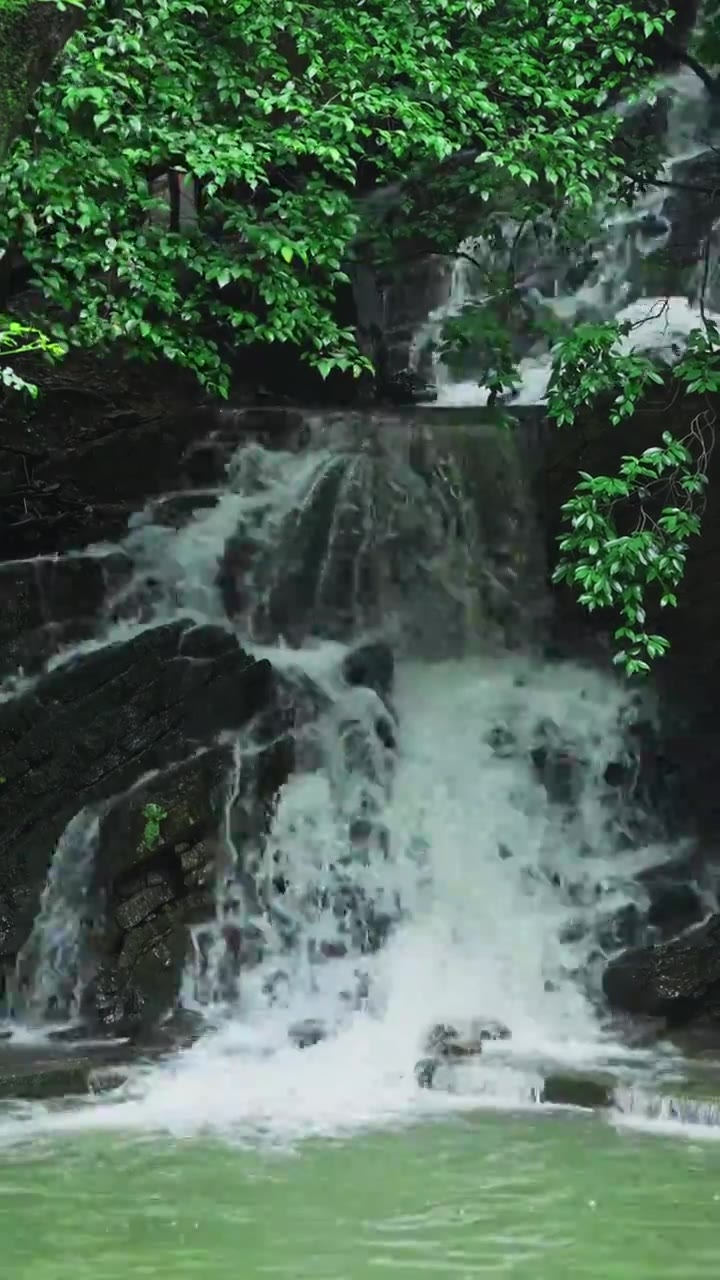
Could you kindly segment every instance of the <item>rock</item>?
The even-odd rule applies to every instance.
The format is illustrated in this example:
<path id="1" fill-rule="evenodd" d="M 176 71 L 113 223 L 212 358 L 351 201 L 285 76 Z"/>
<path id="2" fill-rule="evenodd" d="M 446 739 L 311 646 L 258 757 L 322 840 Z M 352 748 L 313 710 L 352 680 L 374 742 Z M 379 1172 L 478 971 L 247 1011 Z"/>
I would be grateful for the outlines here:
<path id="1" fill-rule="evenodd" d="M 418 1061 L 415 1065 L 414 1072 L 417 1083 L 420 1088 L 431 1089 L 433 1086 L 435 1075 L 440 1062 L 439 1058 L 427 1057 Z"/>
<path id="2" fill-rule="evenodd" d="M 623 953 L 609 964 L 603 976 L 603 989 L 611 1007 L 620 1011 L 652 1017 L 665 1017 L 671 1025 L 683 1025 L 701 1018 L 720 1019 L 720 914 L 714 914 L 703 924 L 693 927 L 679 937 L 656 945 L 632 949 Z"/>
<path id="3" fill-rule="evenodd" d="M 73 814 L 99 804 L 103 808 L 95 850 L 89 864 L 83 932 L 84 1016 L 100 1026 L 127 1032 L 153 1023 L 176 1004 L 189 948 L 188 927 L 215 918 L 214 882 L 217 871 L 230 870 L 244 843 L 261 841 L 278 788 L 286 779 L 293 760 L 282 732 L 285 718 L 270 664 L 251 660 L 224 629 L 179 623 L 151 628 L 131 640 L 76 658 L 41 678 L 30 692 L 0 706 L 0 772 L 5 823 L 0 839 L 0 951 L 8 968 L 26 939 L 43 890 L 53 849 Z M 213 745 L 220 732 L 240 729 L 254 720 L 251 767 L 245 768 L 238 788 L 232 749 Z M 235 849 L 226 842 L 227 816 Z"/>
<path id="4" fill-rule="evenodd" d="M 456 1027 L 445 1024 L 436 1024 L 431 1029 L 426 1038 L 424 1046 L 429 1053 L 439 1058 L 455 1058 L 481 1055 L 483 1046 L 480 1037 L 472 1035 L 464 1035 Z"/>
<path id="5" fill-rule="evenodd" d="M 99 848 L 94 889 L 106 894 L 113 883 L 118 896 L 124 897 L 126 884 L 136 892 L 146 886 L 151 870 L 167 881 L 186 880 L 186 876 L 196 874 L 214 848 L 216 853 L 231 781 L 233 759 L 231 747 L 209 747 L 177 765 L 165 769 L 115 799 L 107 809 L 100 823 Z M 178 844 L 186 845 L 184 854 L 176 852 Z M 138 866 L 142 876 L 138 881 Z"/>
<path id="6" fill-rule="evenodd" d="M 119 904 L 115 911 L 115 918 L 119 926 L 124 930 L 129 930 L 139 924 L 176 896 L 173 886 L 168 881 L 164 881 L 159 884 L 150 885 L 126 901 Z"/>
<path id="7" fill-rule="evenodd" d="M 568 1074 L 552 1074 L 545 1078 L 539 1100 L 544 1103 L 593 1109 L 610 1107 L 613 1103 L 613 1086 L 611 1082 L 582 1075 Z"/>
<path id="8" fill-rule="evenodd" d="M 79 1059 L 68 1062 L 40 1060 L 22 1068 L 14 1069 L 0 1069 L 0 1098 L 34 1100 L 71 1095 L 88 1094 L 91 1090 L 91 1078 L 96 1068 L 95 1062 L 91 1059 Z"/>
<path id="9" fill-rule="evenodd" d="M 90 637 L 108 593 L 119 587 L 129 574 L 129 561 L 119 552 L 103 556 L 43 557 L 33 560 L 10 561 L 0 564 L 0 679 L 21 669 L 26 675 L 39 671 L 44 663 L 63 648 Z"/>
<path id="10" fill-rule="evenodd" d="M 83 1095 L 115 1086 L 124 1080 L 131 1055 L 126 1046 L 111 1045 L 75 1051 L 69 1048 L 60 1051 L 47 1048 L 40 1051 L 4 1045 L 0 1054 L 0 1099 L 36 1100 L 72 1095 Z"/>
<path id="11" fill-rule="evenodd" d="M 0 838 L 0 951 L 16 951 L 29 932 L 56 843 L 71 817 L 82 808 L 122 793 L 150 771 L 177 763 L 224 729 L 238 729 L 273 701 L 273 674 L 268 662 L 253 662 L 231 637 L 222 633 L 214 657 L 195 657 L 191 629 L 184 622 L 151 628 L 132 639 L 79 657 L 41 677 L 31 690 L 0 706 L 0 771 L 4 822 Z"/>
<path id="12" fill-rule="evenodd" d="M 437 1080 L 437 1073 L 440 1067 L 444 1068 L 468 1059 L 476 1059 L 482 1055 L 484 1045 L 490 1041 L 505 1040 L 511 1038 L 511 1032 L 505 1025 L 495 1020 L 476 1019 L 457 1025 L 437 1023 L 431 1028 L 424 1042 L 424 1047 L 428 1055 L 417 1062 L 414 1069 L 417 1083 L 422 1088 L 433 1088 Z"/>
<path id="13" fill-rule="evenodd" d="M 202 918 L 206 919 L 211 905 L 203 893 L 198 900 L 192 895 L 164 907 L 156 914 L 128 931 L 121 942 L 119 954 L 107 954 L 100 959 L 95 977 L 85 990 L 81 1011 L 97 1020 L 103 1028 L 118 1035 L 143 1036 L 176 1005 L 180 994 L 183 974 L 191 952 L 188 924 L 195 923 L 198 909 Z"/>
<path id="14" fill-rule="evenodd" d="M 305 442 L 304 428 L 305 422 L 303 413 L 297 409 L 280 406 L 265 406 L 234 408 L 222 406 L 217 412 L 218 430 L 216 436 L 232 440 L 236 448 L 239 440 L 255 440 L 267 449 L 296 449 Z"/>
<path id="15" fill-rule="evenodd" d="M 206 1025 L 201 1014 L 193 1010 L 177 1009 L 168 1017 L 155 1026 L 141 1028 L 130 1038 L 135 1050 L 144 1054 L 170 1053 L 177 1050 L 190 1048 L 201 1037 Z"/>
<path id="16" fill-rule="evenodd" d="M 555 804 L 569 806 L 577 799 L 581 763 L 568 746 L 561 741 L 557 727 L 550 720 L 541 722 L 536 729 L 537 743 L 530 751 L 530 756 L 536 775 L 544 787 L 550 801 Z"/>
<path id="17" fill-rule="evenodd" d="M 350 686 L 363 686 L 373 690 L 385 701 L 391 696 L 394 682 L 394 655 L 389 645 L 381 641 L 361 645 L 350 652 L 343 661 L 343 676 Z"/>
<path id="18" fill-rule="evenodd" d="M 290 1039 L 296 1047 L 301 1048 L 311 1047 L 325 1039 L 328 1033 L 326 1025 L 321 1020 L 311 1019 L 307 1019 L 294 1024 L 289 1028 L 288 1033 Z"/>
<path id="19" fill-rule="evenodd" d="M 675 936 L 694 924 L 700 923 L 706 914 L 699 882 L 700 877 L 705 879 L 703 869 L 694 864 L 694 857 L 684 859 L 679 858 L 641 872 L 637 879 L 649 897 L 647 921 L 659 934 L 663 941 Z"/>

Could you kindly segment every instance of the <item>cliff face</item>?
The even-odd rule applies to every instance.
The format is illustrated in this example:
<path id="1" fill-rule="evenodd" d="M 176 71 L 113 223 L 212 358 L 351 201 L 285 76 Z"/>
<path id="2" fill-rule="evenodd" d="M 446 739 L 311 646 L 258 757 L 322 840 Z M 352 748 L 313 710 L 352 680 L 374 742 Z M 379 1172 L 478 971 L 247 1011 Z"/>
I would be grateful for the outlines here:
<path id="1" fill-rule="evenodd" d="M 84 6 L 74 4 L 63 11 L 41 0 L 0 0 L 0 158 L 5 154 L 13 138 L 20 130 L 35 91 L 49 72 L 55 59 L 71 36 L 84 20 Z"/>

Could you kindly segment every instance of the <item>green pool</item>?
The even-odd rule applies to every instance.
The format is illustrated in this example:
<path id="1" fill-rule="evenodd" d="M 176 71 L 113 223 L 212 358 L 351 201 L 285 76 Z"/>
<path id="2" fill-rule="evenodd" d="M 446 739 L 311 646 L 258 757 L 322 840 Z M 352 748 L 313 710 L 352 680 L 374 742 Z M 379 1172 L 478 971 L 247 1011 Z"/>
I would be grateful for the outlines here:
<path id="1" fill-rule="evenodd" d="M 32 1142 L 3 1152 L 0 1180 L 0 1234 L 6 1280 L 180 1280 L 252 1280 L 256 1277 L 287 1277 L 296 1280 L 378 1280 L 388 1277 L 513 1277 L 520 1280 L 715 1280 L 720 1270 L 720 1144 L 619 1131 L 598 1116 L 566 1113 L 536 1116 L 475 1112 L 392 1131 L 299 1143 L 292 1152 L 242 1149 L 220 1140 L 137 1138 L 107 1132 Z"/>

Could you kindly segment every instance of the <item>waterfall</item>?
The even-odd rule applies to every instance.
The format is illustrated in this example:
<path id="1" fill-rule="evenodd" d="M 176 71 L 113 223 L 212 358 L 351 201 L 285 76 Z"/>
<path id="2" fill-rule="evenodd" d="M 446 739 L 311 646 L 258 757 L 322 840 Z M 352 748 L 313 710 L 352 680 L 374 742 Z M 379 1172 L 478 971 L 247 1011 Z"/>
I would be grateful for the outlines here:
<path id="1" fill-rule="evenodd" d="M 239 450 L 229 464 L 226 487 L 180 531 L 156 524 L 152 510 L 136 518 L 123 548 L 136 567 L 130 582 L 108 603 L 107 616 L 116 628 L 107 635 L 125 636 L 128 627 L 181 616 L 225 623 L 229 614 L 243 641 L 297 645 L 315 639 L 342 641 L 380 631 L 407 652 L 453 654 L 515 642 L 533 630 L 532 618 L 542 612 L 543 555 L 530 495 L 532 443 L 503 432 L 480 413 L 458 426 L 427 415 L 413 419 L 358 413 L 309 417 L 301 441 L 288 448 L 269 449 L 252 443 Z"/>
<path id="2" fill-rule="evenodd" d="M 699 157 L 710 156 L 717 131 L 707 93 L 699 78 L 687 67 L 659 82 L 657 103 L 650 94 L 644 110 L 665 110 L 664 147 L 666 157 L 658 185 L 638 196 L 632 208 L 598 208 L 594 215 L 600 231 L 594 242 L 577 246 L 578 264 L 568 263 L 567 250 L 555 246 L 551 228 L 542 241 L 508 215 L 501 229 L 502 248 L 481 233 L 462 242 L 449 279 L 447 296 L 417 329 L 411 345 L 409 363 L 417 378 L 433 387 L 435 404 L 447 406 L 486 405 L 489 393 L 482 369 L 475 377 L 455 376 L 442 359 L 440 348 L 444 327 L 469 307 L 480 309 L 489 299 L 482 269 L 488 266 L 512 270 L 519 311 L 525 315 L 514 339 L 519 362 L 520 385 L 504 398 L 515 406 L 544 404 L 551 369 L 546 341 L 525 332 L 531 314 L 540 306 L 566 327 L 579 322 L 615 319 L 636 326 L 620 347 L 650 352 L 669 365 L 677 359 L 691 331 L 703 323 L 698 301 L 704 267 L 699 250 L 691 267 L 668 272 L 661 262 L 662 252 L 672 243 L 673 219 L 683 216 L 664 185 Z M 711 269 L 708 274 L 706 317 L 717 320 L 717 231 L 714 225 L 706 227 L 711 241 Z M 622 104 L 615 110 L 631 123 L 639 107 Z M 684 210 L 686 222 L 694 219 Z"/>
<path id="3" fill-rule="evenodd" d="M 628 730 L 651 711 L 618 680 L 575 663 L 543 660 L 543 560 L 532 498 L 531 449 L 472 412 L 459 422 L 422 412 L 412 418 L 351 415 L 313 419 L 300 438 L 275 449 L 248 442 L 230 461 L 226 483 L 172 536 L 148 514 L 134 522 L 123 548 L 136 567 L 131 582 L 109 602 L 96 644 L 175 616 L 224 621 L 256 655 L 270 658 L 295 709 L 295 762 L 262 840 L 250 846 L 237 816 L 243 781 L 253 766 L 253 737 L 237 738 L 227 790 L 227 842 L 231 856 L 219 880 L 216 920 L 195 930 L 195 969 L 187 974 L 185 998 L 208 1015 L 209 1030 L 194 1047 L 160 1067 L 135 1071 L 113 1101 L 98 1103 L 66 1123 L 232 1131 L 250 1138 L 334 1132 L 448 1106 L 537 1104 L 548 1069 L 603 1066 L 633 1058 L 598 1014 L 597 964 L 612 947 L 618 914 L 641 897 L 636 873 L 668 856 L 644 823 L 628 784 L 637 768 Z M 41 912 L 23 957 L 32 973 L 32 1006 L 72 1008 L 85 873 L 98 822 L 87 812 L 72 821 L 55 854 Z M 436 1025 L 507 1028 L 440 1090 L 419 1089 L 416 1066 Z"/>

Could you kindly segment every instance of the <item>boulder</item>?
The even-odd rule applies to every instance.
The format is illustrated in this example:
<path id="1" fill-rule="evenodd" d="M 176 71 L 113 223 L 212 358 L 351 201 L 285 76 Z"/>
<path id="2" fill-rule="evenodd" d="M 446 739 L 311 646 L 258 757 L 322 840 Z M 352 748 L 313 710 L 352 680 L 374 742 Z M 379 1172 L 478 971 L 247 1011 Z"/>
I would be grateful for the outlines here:
<path id="1" fill-rule="evenodd" d="M 427 1055 L 416 1062 L 414 1070 L 416 1081 L 420 1088 L 431 1089 L 437 1082 L 437 1069 L 452 1067 L 468 1060 L 476 1060 L 482 1055 L 483 1047 L 490 1041 L 511 1039 L 511 1031 L 498 1020 L 473 1019 L 458 1026 L 440 1023 L 433 1026 L 425 1037 L 424 1046 Z M 443 1079 L 448 1087 L 452 1087 L 452 1071 L 449 1078 L 443 1069 Z"/>
<path id="2" fill-rule="evenodd" d="M 656 933 L 656 940 L 668 940 L 693 925 L 700 923 L 706 913 L 704 902 L 705 872 L 693 852 L 688 858 L 676 858 L 640 873 L 637 879 L 649 897 L 647 922 Z"/>
<path id="3" fill-rule="evenodd" d="M 373 690 L 386 702 L 392 694 L 394 679 L 394 656 L 391 648 L 384 640 L 363 644 L 350 651 L 343 661 L 343 675 L 347 683 L 352 686 L 363 686 Z"/>
<path id="4" fill-rule="evenodd" d="M 578 1074 L 549 1074 L 545 1079 L 539 1098 L 540 1103 L 578 1107 L 586 1109 L 608 1108 L 614 1104 L 614 1086 L 612 1081 Z"/>
<path id="5" fill-rule="evenodd" d="M 511 1039 L 511 1032 L 505 1025 L 495 1020 L 474 1019 L 457 1025 L 437 1024 L 431 1028 L 425 1040 L 425 1050 L 438 1058 L 452 1059 L 479 1056 L 483 1050 L 483 1045 L 491 1041 Z"/>
<path id="6" fill-rule="evenodd" d="M 665 1018 L 672 1027 L 700 1020 L 720 1020 L 720 914 L 714 914 L 702 924 L 669 941 L 626 951 L 609 964 L 603 977 L 603 989 L 612 1009 L 632 1014 Z"/>

